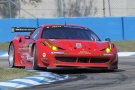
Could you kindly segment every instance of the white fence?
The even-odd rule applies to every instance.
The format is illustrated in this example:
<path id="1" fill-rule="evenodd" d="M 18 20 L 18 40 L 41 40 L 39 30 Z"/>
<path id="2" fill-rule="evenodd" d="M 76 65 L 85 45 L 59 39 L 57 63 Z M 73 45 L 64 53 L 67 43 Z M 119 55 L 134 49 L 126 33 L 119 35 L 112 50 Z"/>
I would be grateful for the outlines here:
<path id="1" fill-rule="evenodd" d="M 0 17 L 3 18 L 33 18 L 56 17 L 93 17 L 119 16 L 135 16 L 135 0 L 0 0 Z"/>

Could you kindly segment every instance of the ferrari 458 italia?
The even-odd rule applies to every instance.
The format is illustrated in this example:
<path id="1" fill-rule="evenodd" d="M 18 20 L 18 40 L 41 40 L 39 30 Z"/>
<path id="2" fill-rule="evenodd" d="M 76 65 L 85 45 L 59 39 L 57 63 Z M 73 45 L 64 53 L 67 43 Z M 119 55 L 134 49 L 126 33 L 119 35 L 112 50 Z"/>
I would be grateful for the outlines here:
<path id="1" fill-rule="evenodd" d="M 12 28 L 12 32 L 29 32 L 29 34 L 27 35 L 22 35 L 20 34 L 14 37 L 14 38 L 10 43 L 8 52 L 9 56 L 9 66 L 12 68 L 18 68 L 33 67 L 34 70 L 46 69 L 49 67 L 55 68 L 56 67 L 79 67 L 96 68 L 109 70 L 113 70 L 118 69 L 118 60 L 117 49 L 115 45 L 108 39 L 102 42 L 99 38 L 93 31 L 86 27 L 76 25 L 54 24 L 47 24 L 36 28 L 18 27 L 14 27 Z"/>

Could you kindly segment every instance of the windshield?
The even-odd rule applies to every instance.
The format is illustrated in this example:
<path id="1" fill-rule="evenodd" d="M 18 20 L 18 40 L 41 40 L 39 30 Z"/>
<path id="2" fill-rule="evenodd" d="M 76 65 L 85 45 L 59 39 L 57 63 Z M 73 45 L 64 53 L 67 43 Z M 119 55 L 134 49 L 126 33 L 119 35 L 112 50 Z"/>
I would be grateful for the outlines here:
<path id="1" fill-rule="evenodd" d="M 83 28 L 69 27 L 59 27 L 55 28 L 44 28 L 42 35 L 42 38 L 49 39 L 74 39 L 85 40 L 89 40 L 100 41 L 100 40 L 95 33 L 88 29 Z"/>

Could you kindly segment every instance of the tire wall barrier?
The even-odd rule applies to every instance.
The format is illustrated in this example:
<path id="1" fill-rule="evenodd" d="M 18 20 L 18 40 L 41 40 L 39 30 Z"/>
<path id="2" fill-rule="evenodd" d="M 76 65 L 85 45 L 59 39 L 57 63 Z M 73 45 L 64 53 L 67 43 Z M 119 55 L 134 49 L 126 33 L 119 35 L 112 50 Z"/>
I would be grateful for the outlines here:
<path id="1" fill-rule="evenodd" d="M 11 27 L 37 27 L 44 24 L 75 24 L 85 26 L 89 28 L 95 32 L 100 38 L 101 40 L 105 40 L 105 38 L 111 38 L 112 41 L 125 40 L 135 40 L 135 34 L 134 36 L 135 30 L 135 17 L 100 17 L 102 18 L 96 17 L 76 17 L 72 18 L 46 18 L 28 19 L 0 19 L 0 42 L 8 42 L 12 40 L 17 34 L 21 34 L 25 35 L 29 33 L 18 32 L 12 33 L 11 31 Z"/>

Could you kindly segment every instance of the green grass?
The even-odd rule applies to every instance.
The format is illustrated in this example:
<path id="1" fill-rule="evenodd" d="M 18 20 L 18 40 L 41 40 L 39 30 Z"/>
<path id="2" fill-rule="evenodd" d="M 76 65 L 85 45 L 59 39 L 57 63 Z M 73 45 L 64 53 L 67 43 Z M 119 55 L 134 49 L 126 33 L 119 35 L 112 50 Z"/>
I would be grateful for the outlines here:
<path id="1" fill-rule="evenodd" d="M 135 41 L 112 41 L 116 46 L 119 52 L 135 52 L 135 46 L 134 48 L 135 44 Z"/>
<path id="2" fill-rule="evenodd" d="M 9 43 L 0 43 L 0 51 L 8 51 Z"/>
<path id="3" fill-rule="evenodd" d="M 8 80 L 12 80 L 13 79 L 26 77 L 30 76 L 37 75 L 37 73 L 28 71 L 29 70 L 21 69 L 16 69 L 18 68 L 14 69 L 0 68 L 0 82 Z"/>

